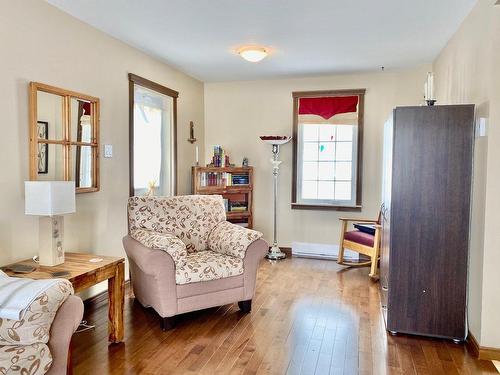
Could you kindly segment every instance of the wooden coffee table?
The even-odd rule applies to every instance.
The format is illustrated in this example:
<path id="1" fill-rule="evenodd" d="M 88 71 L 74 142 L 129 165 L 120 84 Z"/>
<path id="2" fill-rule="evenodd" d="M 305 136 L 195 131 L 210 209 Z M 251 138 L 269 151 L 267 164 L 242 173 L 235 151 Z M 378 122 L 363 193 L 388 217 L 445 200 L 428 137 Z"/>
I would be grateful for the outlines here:
<path id="1" fill-rule="evenodd" d="M 71 282 L 76 293 L 80 292 L 103 281 L 108 280 L 109 323 L 108 321 L 109 342 L 116 343 L 123 341 L 124 333 L 123 311 L 124 305 L 124 258 L 103 256 L 93 254 L 79 253 L 67 253 L 65 255 L 65 262 L 57 266 L 40 266 L 31 259 L 15 263 L 16 264 L 30 265 L 36 267 L 35 271 L 26 274 L 16 273 L 9 270 L 14 264 L 1 267 L 9 276 L 29 278 L 34 279 L 65 278 Z M 95 262 L 96 259 L 102 259 L 101 261 Z"/>

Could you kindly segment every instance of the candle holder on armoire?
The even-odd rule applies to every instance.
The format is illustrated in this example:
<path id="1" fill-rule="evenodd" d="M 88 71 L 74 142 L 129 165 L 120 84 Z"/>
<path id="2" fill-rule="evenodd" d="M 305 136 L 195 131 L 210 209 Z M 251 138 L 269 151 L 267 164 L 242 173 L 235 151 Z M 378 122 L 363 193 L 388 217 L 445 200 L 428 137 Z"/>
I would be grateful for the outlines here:
<path id="1" fill-rule="evenodd" d="M 265 258 L 272 260 L 278 260 L 286 258 L 286 254 L 282 252 L 278 245 L 277 238 L 277 205 L 278 185 L 279 167 L 282 162 L 278 160 L 279 156 L 280 146 L 289 142 L 292 138 L 288 136 L 260 136 L 260 139 L 272 146 L 272 157 L 271 161 L 273 168 L 273 238 L 273 244 Z"/>

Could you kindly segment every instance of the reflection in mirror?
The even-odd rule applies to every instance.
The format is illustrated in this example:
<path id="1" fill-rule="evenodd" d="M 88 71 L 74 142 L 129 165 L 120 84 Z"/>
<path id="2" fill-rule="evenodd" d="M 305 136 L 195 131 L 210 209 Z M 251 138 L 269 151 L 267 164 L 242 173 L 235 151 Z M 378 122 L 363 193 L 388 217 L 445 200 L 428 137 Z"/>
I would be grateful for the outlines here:
<path id="1" fill-rule="evenodd" d="M 89 188 L 94 186 L 93 175 L 93 152 L 95 152 L 95 148 L 90 146 L 72 146 L 72 155 L 71 160 L 73 160 L 72 177 L 75 181 L 76 188 Z"/>
<path id="2" fill-rule="evenodd" d="M 37 179 L 45 181 L 60 181 L 64 180 L 64 149 L 62 145 L 56 144 L 38 143 L 38 152 Z"/>
<path id="3" fill-rule="evenodd" d="M 92 104 L 88 101 L 76 98 L 71 98 L 71 140 L 78 142 L 91 143 L 92 141 Z"/>
<path id="4" fill-rule="evenodd" d="M 63 107 L 64 101 L 62 96 L 41 91 L 37 91 L 37 121 L 38 123 L 42 122 L 47 124 L 47 132 L 42 139 L 61 140 L 64 138 L 63 127 Z"/>

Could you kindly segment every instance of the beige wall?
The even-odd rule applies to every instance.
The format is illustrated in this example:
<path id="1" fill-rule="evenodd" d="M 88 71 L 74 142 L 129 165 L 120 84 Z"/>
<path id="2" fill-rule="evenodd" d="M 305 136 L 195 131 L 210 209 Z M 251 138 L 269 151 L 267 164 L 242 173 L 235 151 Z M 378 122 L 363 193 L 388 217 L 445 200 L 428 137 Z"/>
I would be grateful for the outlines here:
<path id="1" fill-rule="evenodd" d="M 2 86 L 0 92 L 1 125 L 0 148 L 2 171 L 0 179 L 1 208 L 0 213 L 0 264 L 32 256 L 37 253 L 38 239 L 38 218 L 24 215 L 24 181 L 28 179 L 28 82 L 37 81 L 99 97 L 101 101 L 101 143 L 112 144 L 114 154 L 112 159 L 101 158 L 101 192 L 77 195 L 77 213 L 67 216 L 65 231 L 66 247 L 77 251 L 120 256 L 124 255 L 121 239 L 126 232 L 126 203 L 128 192 L 128 71 L 137 74 L 179 91 L 180 95 L 178 103 L 179 193 L 190 192 L 190 166 L 194 161 L 194 145 L 187 143 L 189 122 L 194 120 L 199 147 L 203 146 L 203 84 L 69 16 L 41 0 L 26 0 L 20 1 L 0 0 L 0 31 Z"/>
<path id="2" fill-rule="evenodd" d="M 473 208 L 472 213 L 470 266 L 469 277 L 469 318 L 470 330 L 482 346 L 500 347 L 500 326 L 497 319 L 500 308 L 500 295 L 497 290 L 500 283 L 500 252 L 498 248 L 500 241 L 500 222 L 496 214 L 500 211 L 500 171 L 497 164 L 500 159 L 500 73 L 497 69 L 500 65 L 500 6 L 493 7 L 494 0 L 480 0 L 434 63 L 438 104 L 474 103 L 477 107 L 477 117 L 485 117 L 489 119 L 488 137 L 476 138 L 475 146 Z"/>
<path id="3" fill-rule="evenodd" d="M 205 137 L 206 161 L 210 160 L 213 144 L 219 144 L 226 148 L 235 164 L 240 164 L 244 156 L 248 157 L 251 165 L 255 166 L 255 192 L 254 209 L 256 229 L 263 231 L 267 240 L 272 241 L 272 208 L 271 148 L 259 139 L 259 135 L 279 134 L 292 135 L 292 91 L 333 89 L 366 88 L 364 141 L 363 152 L 363 211 L 359 213 L 344 213 L 332 211 L 291 210 L 292 144 L 287 144 L 281 148 L 280 158 L 284 161 L 280 170 L 279 205 L 279 243 L 283 246 L 290 246 L 293 241 L 332 244 L 338 244 L 339 236 L 339 217 L 349 215 L 376 217 L 381 203 L 381 166 L 383 125 L 395 105 L 419 105 L 423 94 L 423 85 L 429 66 L 425 66 L 407 71 L 351 75 L 344 75 L 245 82 L 205 83 Z"/>

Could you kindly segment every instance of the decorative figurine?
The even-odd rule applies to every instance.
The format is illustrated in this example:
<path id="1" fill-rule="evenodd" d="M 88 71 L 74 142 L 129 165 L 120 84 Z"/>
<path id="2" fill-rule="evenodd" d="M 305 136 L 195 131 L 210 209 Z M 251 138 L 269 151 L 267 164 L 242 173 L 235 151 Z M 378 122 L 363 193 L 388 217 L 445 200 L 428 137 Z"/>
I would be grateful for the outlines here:
<path id="1" fill-rule="evenodd" d="M 248 167 L 249 163 L 249 161 L 247 157 L 244 157 L 242 162 L 242 166 L 244 167 Z"/>

